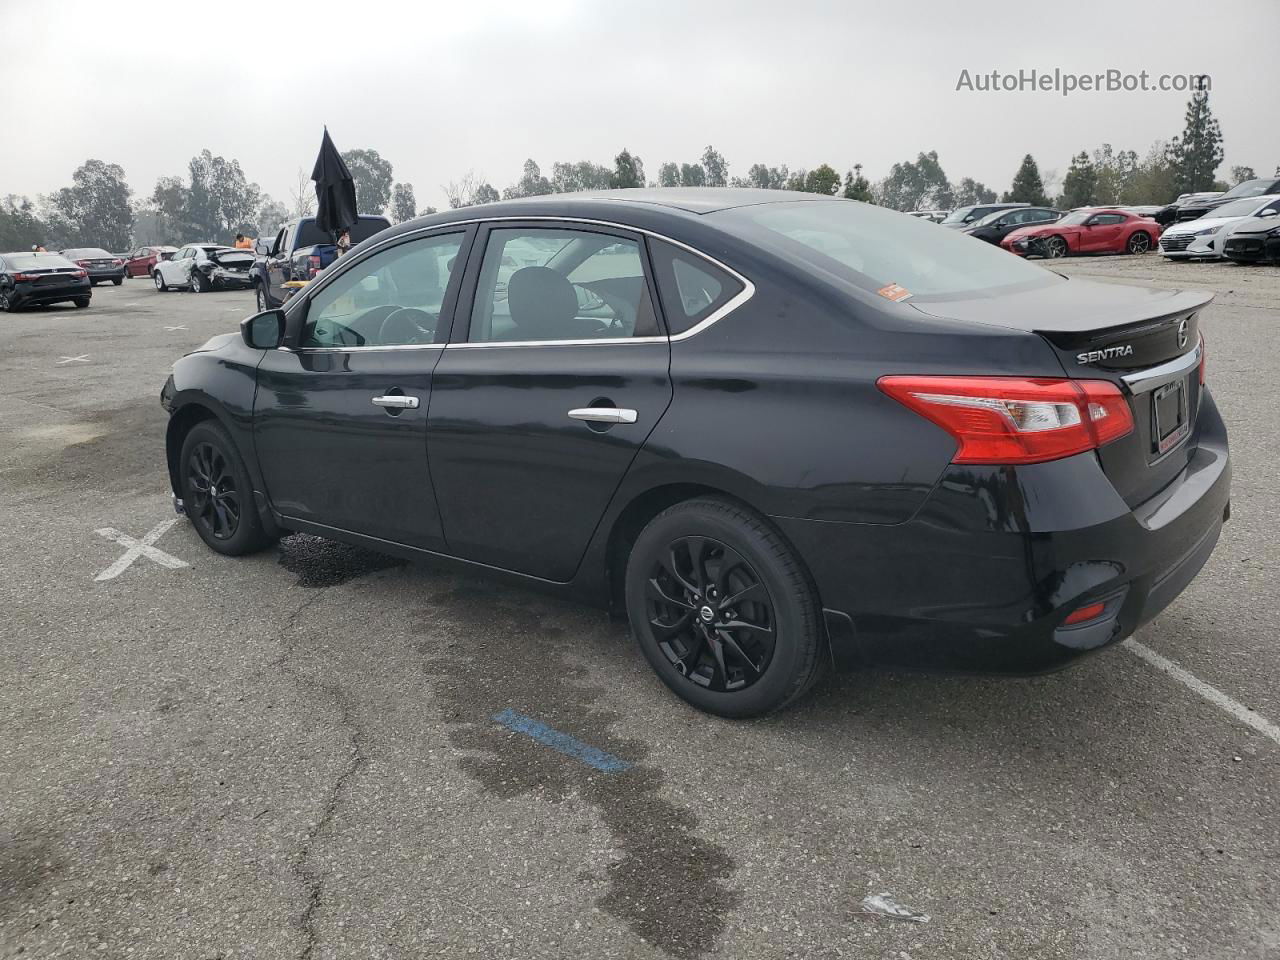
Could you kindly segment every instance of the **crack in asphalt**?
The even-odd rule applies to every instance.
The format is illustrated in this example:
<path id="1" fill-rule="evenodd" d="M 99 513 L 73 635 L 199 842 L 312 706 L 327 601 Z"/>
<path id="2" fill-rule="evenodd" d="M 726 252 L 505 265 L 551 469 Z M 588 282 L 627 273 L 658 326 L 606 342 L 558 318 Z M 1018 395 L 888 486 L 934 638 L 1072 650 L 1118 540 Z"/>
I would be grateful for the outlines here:
<path id="1" fill-rule="evenodd" d="M 314 604 L 310 600 L 303 600 L 290 614 L 276 638 L 281 647 L 281 655 L 272 665 L 278 667 L 304 691 L 321 694 L 338 709 L 338 726 L 347 732 L 350 752 L 347 764 L 337 775 L 325 797 L 320 816 L 304 836 L 299 852 L 291 864 L 291 868 L 306 890 L 306 901 L 296 924 L 305 941 L 298 960 L 309 960 L 319 940 L 314 918 L 323 898 L 325 879 L 323 873 L 311 865 L 313 844 L 324 835 L 334 820 L 349 783 L 369 763 L 362 746 L 366 735 L 355 720 L 351 697 L 337 684 L 321 682 L 299 670 L 293 663 L 294 647 L 288 643 L 287 636 L 294 631 L 303 612 Z"/>

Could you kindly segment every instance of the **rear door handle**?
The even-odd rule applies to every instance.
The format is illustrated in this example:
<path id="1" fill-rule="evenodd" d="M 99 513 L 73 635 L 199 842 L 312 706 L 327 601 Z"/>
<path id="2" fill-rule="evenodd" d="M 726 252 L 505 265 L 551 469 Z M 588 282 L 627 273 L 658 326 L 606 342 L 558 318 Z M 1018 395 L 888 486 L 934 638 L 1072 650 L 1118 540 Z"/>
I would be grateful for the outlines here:
<path id="1" fill-rule="evenodd" d="M 371 402 L 375 405 L 386 408 L 405 409 L 418 409 L 420 402 L 418 397 L 401 395 L 384 395 L 372 397 Z"/>
<path id="2" fill-rule="evenodd" d="M 637 422 L 637 411 L 633 409 L 601 407 L 575 408 L 567 412 L 570 418 L 591 422 L 632 424 Z"/>

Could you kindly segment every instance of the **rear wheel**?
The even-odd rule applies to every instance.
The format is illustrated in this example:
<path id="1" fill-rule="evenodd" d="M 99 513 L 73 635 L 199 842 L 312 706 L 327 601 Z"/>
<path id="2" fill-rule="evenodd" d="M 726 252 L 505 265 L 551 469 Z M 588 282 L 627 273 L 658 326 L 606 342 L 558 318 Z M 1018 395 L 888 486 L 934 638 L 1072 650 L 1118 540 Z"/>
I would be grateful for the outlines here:
<path id="1" fill-rule="evenodd" d="M 1060 236 L 1051 236 L 1045 242 L 1045 247 L 1047 258 L 1061 258 L 1067 256 L 1069 248 L 1066 239 Z"/>
<path id="2" fill-rule="evenodd" d="M 698 499 L 677 504 L 655 517 L 638 536 L 628 560 L 625 585 L 628 614 L 636 641 L 658 676 L 674 692 L 697 708 L 726 717 L 749 717 L 780 709 L 810 690 L 825 666 L 819 603 L 805 568 L 761 516 L 733 503 L 716 499 Z"/>
<path id="3" fill-rule="evenodd" d="M 1136 231 L 1129 239 L 1127 245 L 1127 250 L 1129 254 L 1137 255 L 1146 253 L 1151 247 L 1151 239 L 1149 234 L 1143 231 Z"/>
<path id="4" fill-rule="evenodd" d="M 8 292 L 0 290 L 0 312 L 10 312 L 16 309 L 11 300 Z"/>
<path id="5" fill-rule="evenodd" d="M 73 301 L 76 308 L 82 309 L 86 308 L 90 305 L 91 299 L 90 297 L 83 297 L 81 298 L 77 298 Z"/>
<path id="6" fill-rule="evenodd" d="M 112 283 L 117 286 L 121 286 L 125 278 L 121 277 L 113 279 Z"/>
<path id="7" fill-rule="evenodd" d="M 168 286 L 164 278 L 159 270 L 156 270 L 153 274 L 153 278 L 157 291 L 164 292 L 168 290 Z"/>
<path id="8" fill-rule="evenodd" d="M 186 514 L 200 536 L 211 549 L 226 555 L 240 555 L 261 550 L 273 541 L 264 531 L 254 503 L 251 481 L 246 467 L 227 431 L 216 421 L 207 420 L 196 424 L 185 437 L 180 456 L 180 482 Z"/>
<path id="9" fill-rule="evenodd" d="M 202 274 L 197 270 L 193 269 L 190 276 L 191 290 L 196 293 L 201 293 L 209 289 L 208 283 Z"/>

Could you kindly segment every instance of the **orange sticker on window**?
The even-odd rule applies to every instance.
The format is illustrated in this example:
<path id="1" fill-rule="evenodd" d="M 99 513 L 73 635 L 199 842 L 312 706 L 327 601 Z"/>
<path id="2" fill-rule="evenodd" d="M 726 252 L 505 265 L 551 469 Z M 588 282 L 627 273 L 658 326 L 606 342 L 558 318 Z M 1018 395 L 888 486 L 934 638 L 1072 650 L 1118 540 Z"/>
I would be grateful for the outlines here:
<path id="1" fill-rule="evenodd" d="M 910 291 L 896 283 L 891 283 L 875 291 L 881 296 L 892 301 L 897 302 L 903 301 L 911 296 Z"/>

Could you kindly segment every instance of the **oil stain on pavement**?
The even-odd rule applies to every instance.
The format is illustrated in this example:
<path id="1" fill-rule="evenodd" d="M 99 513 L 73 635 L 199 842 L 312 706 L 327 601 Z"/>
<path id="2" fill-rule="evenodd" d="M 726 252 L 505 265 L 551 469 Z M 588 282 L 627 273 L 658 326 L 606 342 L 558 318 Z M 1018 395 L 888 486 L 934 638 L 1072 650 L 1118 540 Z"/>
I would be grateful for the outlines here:
<path id="1" fill-rule="evenodd" d="M 335 586 L 377 571 L 405 566 L 407 561 L 352 545 L 305 534 L 293 534 L 282 539 L 279 543 L 278 564 L 297 577 L 297 585 L 306 588 L 321 588 Z"/>
<path id="2" fill-rule="evenodd" d="M 621 715 L 595 706 L 603 691 L 588 684 L 574 662 L 567 637 L 604 636 L 613 657 L 625 656 L 625 636 L 600 613 L 581 610 L 519 590 L 470 579 L 454 579 L 454 588 L 437 598 L 423 627 L 432 637 L 417 648 L 429 658 L 425 666 L 453 728 L 450 739 L 468 753 L 461 765 L 488 792 L 504 799 L 527 797 L 555 804 L 573 798 L 589 802 L 613 835 L 618 857 L 602 871 L 609 887 L 598 902 L 601 909 L 627 924 L 635 934 L 680 960 L 699 957 L 715 945 L 741 895 L 727 884 L 736 864 L 720 846 L 697 835 L 698 817 L 662 796 L 665 776 L 657 767 L 643 763 L 649 749 L 643 741 L 618 737 L 609 730 Z M 554 750 L 493 720 L 505 710 L 515 710 L 631 764 L 623 771 L 605 772 Z"/>

